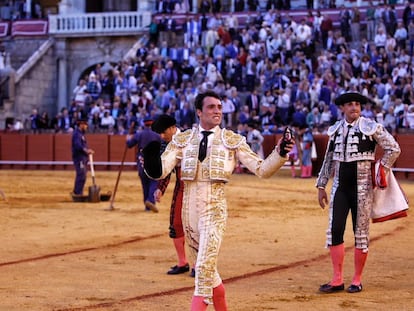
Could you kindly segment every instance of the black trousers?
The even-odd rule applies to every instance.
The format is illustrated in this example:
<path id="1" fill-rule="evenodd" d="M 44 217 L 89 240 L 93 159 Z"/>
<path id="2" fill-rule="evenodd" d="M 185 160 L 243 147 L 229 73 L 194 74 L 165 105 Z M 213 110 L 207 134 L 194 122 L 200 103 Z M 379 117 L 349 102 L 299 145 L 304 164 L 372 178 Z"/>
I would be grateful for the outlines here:
<path id="1" fill-rule="evenodd" d="M 353 230 L 355 234 L 357 214 L 358 193 L 357 192 L 357 162 L 343 162 L 340 164 L 339 175 L 339 184 L 333 200 L 333 211 L 332 226 L 331 230 L 332 234 L 332 246 L 344 243 L 344 236 L 347 218 L 350 210 L 352 216 Z"/>
<path id="2" fill-rule="evenodd" d="M 87 159 L 83 159 L 85 160 L 78 160 L 74 161 L 74 164 L 76 173 L 74 187 L 73 193 L 77 195 L 82 195 L 83 193 L 84 186 L 86 182 L 87 174 Z"/>

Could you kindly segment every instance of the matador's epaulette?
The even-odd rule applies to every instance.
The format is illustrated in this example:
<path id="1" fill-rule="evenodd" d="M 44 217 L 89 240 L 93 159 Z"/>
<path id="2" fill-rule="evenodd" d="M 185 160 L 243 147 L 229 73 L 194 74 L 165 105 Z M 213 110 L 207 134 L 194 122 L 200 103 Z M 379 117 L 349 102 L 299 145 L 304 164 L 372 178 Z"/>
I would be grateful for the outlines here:
<path id="1" fill-rule="evenodd" d="M 238 147 L 242 144 L 245 139 L 246 138 L 239 134 L 238 134 L 231 130 L 223 129 L 222 132 L 222 139 L 223 143 L 226 148 L 233 149 Z"/>
<path id="2" fill-rule="evenodd" d="M 363 117 L 360 118 L 359 126 L 360 130 L 364 135 L 369 136 L 373 135 L 376 131 L 379 125 L 379 123 L 378 123 L 373 120 Z"/>
<path id="3" fill-rule="evenodd" d="M 331 136 L 336 133 L 338 129 L 339 129 L 341 125 L 341 121 L 337 121 L 337 122 L 328 128 L 327 133 L 328 136 Z"/>
<path id="4" fill-rule="evenodd" d="M 178 133 L 177 134 L 173 136 L 172 140 L 174 144 L 181 148 L 186 146 L 190 142 L 193 132 L 191 129 L 186 130 L 186 131 Z"/>

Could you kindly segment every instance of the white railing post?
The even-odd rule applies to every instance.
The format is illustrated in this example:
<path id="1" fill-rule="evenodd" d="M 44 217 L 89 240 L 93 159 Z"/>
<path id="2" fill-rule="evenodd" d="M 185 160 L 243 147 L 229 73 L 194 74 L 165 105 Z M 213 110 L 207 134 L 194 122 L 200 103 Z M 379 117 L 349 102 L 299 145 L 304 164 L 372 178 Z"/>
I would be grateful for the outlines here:
<path id="1" fill-rule="evenodd" d="M 93 34 L 98 32 L 111 33 L 129 33 L 137 31 L 144 31 L 146 27 L 150 22 L 151 18 L 151 12 L 145 11 L 141 12 L 122 12 L 100 13 L 77 13 L 54 15 L 49 15 L 49 33 L 51 34 L 66 35 L 71 36 Z"/>
<path id="2" fill-rule="evenodd" d="M 104 16 L 100 15 L 99 16 L 95 16 L 94 18 L 95 22 L 95 31 L 102 31 L 103 29 L 103 24 Z"/>

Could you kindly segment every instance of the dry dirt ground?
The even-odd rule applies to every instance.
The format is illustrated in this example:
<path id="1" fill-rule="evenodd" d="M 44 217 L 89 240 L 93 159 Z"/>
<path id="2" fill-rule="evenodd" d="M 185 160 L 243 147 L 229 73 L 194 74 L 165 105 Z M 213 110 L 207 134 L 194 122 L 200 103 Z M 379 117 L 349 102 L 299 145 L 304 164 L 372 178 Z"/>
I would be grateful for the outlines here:
<path id="1" fill-rule="evenodd" d="M 168 235 L 169 206 L 171 198 L 172 184 L 159 206 L 160 214 L 143 212 L 142 196 L 137 174 L 130 171 L 123 172 L 115 199 L 115 210 L 107 211 L 110 202 L 88 203 L 73 203 L 69 195 L 73 185 L 74 171 L 0 170 L 0 187 L 7 199 L 0 198 L 0 310 L 14 311 L 69 310 L 99 310 L 178 311 L 189 310 L 194 280 L 187 274 L 172 276 L 165 274 L 169 267 L 176 264 L 174 249 Z M 270 179 L 263 180 L 248 174 L 234 175 L 227 187 L 229 214 L 227 230 L 219 260 L 219 270 L 226 286 L 229 311 L 302 310 L 414 310 L 414 215 L 388 222 L 372 224 L 370 252 L 363 279 L 364 291 L 357 294 L 340 293 L 325 295 L 317 292 L 320 284 L 329 281 L 331 274 L 330 258 L 324 244 L 328 213 L 317 205 L 315 179 L 292 179 L 288 170 L 282 170 Z M 346 237 L 345 282 L 349 286 L 353 271 L 353 239 L 349 222 Z M 118 172 L 96 171 L 96 180 L 103 192 L 113 190 Z M 405 180 L 399 180 L 410 200 L 414 203 L 414 182 Z M 89 177 L 85 190 L 92 183 Z"/>

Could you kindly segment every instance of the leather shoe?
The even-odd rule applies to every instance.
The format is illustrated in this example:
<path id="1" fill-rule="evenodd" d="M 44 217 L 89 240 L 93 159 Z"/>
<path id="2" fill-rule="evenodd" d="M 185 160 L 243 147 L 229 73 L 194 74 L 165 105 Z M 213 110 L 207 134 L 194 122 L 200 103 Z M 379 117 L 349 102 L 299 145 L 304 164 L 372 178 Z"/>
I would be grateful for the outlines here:
<path id="1" fill-rule="evenodd" d="M 158 209 L 155 204 L 149 201 L 145 201 L 145 203 L 144 203 L 146 211 L 150 211 L 149 210 L 155 213 L 158 213 L 159 212 Z"/>
<path id="2" fill-rule="evenodd" d="M 167 274 L 172 275 L 180 274 L 190 271 L 189 264 L 187 264 L 183 266 L 179 266 L 177 265 L 171 268 L 167 273 Z"/>
<path id="3" fill-rule="evenodd" d="M 344 290 L 344 284 L 339 285 L 335 286 L 332 285 L 328 283 L 324 284 L 319 287 L 319 291 L 325 293 L 332 293 Z"/>
<path id="4" fill-rule="evenodd" d="M 350 293 L 354 293 L 361 292 L 362 290 L 362 284 L 356 285 L 352 284 L 347 288 L 347 292 Z"/>

